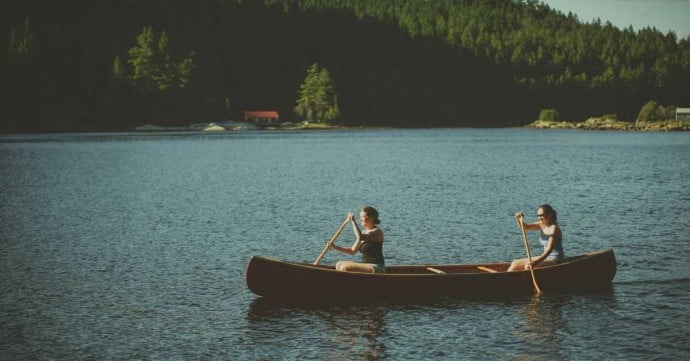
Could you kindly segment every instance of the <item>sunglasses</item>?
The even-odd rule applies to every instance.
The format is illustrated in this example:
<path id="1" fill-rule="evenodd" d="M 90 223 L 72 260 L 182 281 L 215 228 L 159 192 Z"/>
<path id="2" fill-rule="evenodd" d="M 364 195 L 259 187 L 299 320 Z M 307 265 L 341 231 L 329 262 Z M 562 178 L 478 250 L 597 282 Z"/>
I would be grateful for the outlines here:
<path id="1" fill-rule="evenodd" d="M 537 217 L 542 218 L 546 216 L 545 214 L 537 214 Z"/>

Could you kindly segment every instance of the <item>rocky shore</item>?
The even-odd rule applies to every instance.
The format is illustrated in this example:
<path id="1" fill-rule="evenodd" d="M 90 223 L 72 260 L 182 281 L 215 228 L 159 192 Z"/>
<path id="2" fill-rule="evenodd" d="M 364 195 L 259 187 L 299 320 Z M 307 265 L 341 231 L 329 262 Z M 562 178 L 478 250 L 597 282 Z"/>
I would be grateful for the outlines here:
<path id="1" fill-rule="evenodd" d="M 159 126 L 151 124 L 136 127 L 134 131 L 150 132 L 173 131 L 181 132 L 192 131 L 214 132 L 233 131 L 256 130 L 295 130 L 344 129 L 349 128 L 328 123 L 299 122 L 297 123 L 287 122 L 278 124 L 264 125 L 260 126 L 252 123 L 244 122 L 224 121 L 226 122 L 193 123 L 186 126 Z"/>
<path id="2" fill-rule="evenodd" d="M 590 118 L 585 121 L 577 122 L 536 120 L 525 127 L 544 129 L 571 129 L 594 130 L 639 131 L 690 131 L 690 120 L 680 121 L 671 120 L 654 122 L 629 122 L 603 118 Z M 311 123 L 307 122 L 291 123 L 286 123 L 264 126 L 259 126 L 251 123 L 239 122 L 212 122 L 210 123 L 197 123 L 186 126 L 166 127 L 148 124 L 143 126 L 135 127 L 135 131 L 149 132 L 174 131 L 181 132 L 192 131 L 213 132 L 259 130 L 324 130 L 361 128 L 359 127 L 348 127 L 326 123 Z"/>
<path id="3" fill-rule="evenodd" d="M 674 120 L 670 120 L 654 122 L 628 122 L 604 118 L 591 118 L 581 122 L 552 121 L 538 120 L 527 125 L 526 127 L 546 129 L 572 129 L 595 130 L 608 130 L 631 131 L 690 131 L 690 120 L 678 121 Z"/>

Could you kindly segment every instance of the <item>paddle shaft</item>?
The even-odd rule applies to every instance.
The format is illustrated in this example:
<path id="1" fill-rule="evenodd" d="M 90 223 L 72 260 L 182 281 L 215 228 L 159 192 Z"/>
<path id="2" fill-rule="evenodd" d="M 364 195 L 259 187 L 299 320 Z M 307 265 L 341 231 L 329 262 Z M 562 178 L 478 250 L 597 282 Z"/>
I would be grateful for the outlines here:
<path id="1" fill-rule="evenodd" d="M 521 217 L 516 220 L 522 232 L 524 244 L 526 249 L 528 266 L 531 276 L 535 290 L 537 294 L 541 294 L 542 292 L 539 287 L 533 270 L 532 263 L 531 254 L 527 237 L 522 217 Z"/>
<path id="2" fill-rule="evenodd" d="M 349 219 L 346 219 L 334 235 L 327 243 L 320 255 L 317 258 L 313 265 L 318 265 L 328 251 L 331 247 L 332 245 L 350 221 Z"/>

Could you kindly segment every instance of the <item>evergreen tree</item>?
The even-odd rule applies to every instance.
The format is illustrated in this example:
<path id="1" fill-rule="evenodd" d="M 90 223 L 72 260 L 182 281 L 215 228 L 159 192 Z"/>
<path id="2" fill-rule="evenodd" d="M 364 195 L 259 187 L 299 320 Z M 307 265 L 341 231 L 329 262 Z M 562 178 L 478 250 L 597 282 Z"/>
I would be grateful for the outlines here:
<path id="1" fill-rule="evenodd" d="M 194 68 L 194 51 L 189 53 L 179 61 L 173 61 L 169 49 L 169 39 L 164 31 L 158 37 L 151 26 L 143 28 L 143 32 L 136 37 L 137 44 L 128 50 L 129 57 L 127 62 L 131 67 L 132 73 L 128 75 L 120 58 L 116 57 L 113 62 L 113 73 L 117 79 L 128 80 L 137 89 L 147 92 L 162 92 L 174 88 L 184 88 L 188 83 Z"/>
<path id="2" fill-rule="evenodd" d="M 329 72 L 325 67 L 321 68 L 315 63 L 307 69 L 307 74 L 299 90 L 297 103 L 294 110 L 297 115 L 307 120 L 320 122 L 334 120 L 339 114 L 337 96 L 334 83 Z"/>
<path id="3" fill-rule="evenodd" d="M 555 109 L 542 109 L 539 115 L 538 120 L 549 121 L 554 121 L 558 120 L 559 116 L 559 112 Z"/>
<path id="4" fill-rule="evenodd" d="M 30 54 L 30 49 L 32 45 L 32 33 L 30 20 L 27 17 L 24 21 L 23 26 L 19 29 L 12 27 L 9 34 L 7 49 L 7 56 L 10 63 L 14 65 L 18 65 L 24 63 Z"/>
<path id="5" fill-rule="evenodd" d="M 644 101 L 652 98 L 664 104 L 687 105 L 690 80 L 690 39 L 662 33 L 653 28 L 619 29 L 601 20 L 583 22 L 572 14 L 564 15 L 535 0 L 274 0 L 254 1 L 238 0 L 179 2 L 156 0 L 134 2 L 126 8 L 114 2 L 90 2 L 34 6 L 37 1 L 7 0 L 0 17 L 6 25 L 0 38 L 0 99 L 5 99 L 0 125 L 1 129 L 78 130 L 84 124 L 105 124 L 126 127 L 145 118 L 184 122 L 189 119 L 226 117 L 229 111 L 270 105 L 284 113 L 295 112 L 311 120 L 328 120 L 338 115 L 338 100 L 347 105 L 338 118 L 353 124 L 359 119 L 394 126 L 468 125 L 477 126 L 519 125 L 547 104 L 560 110 L 563 118 L 575 120 L 613 111 L 625 119 L 634 119 Z M 311 59 L 321 59 L 338 76 L 338 91 L 310 91 L 306 83 L 300 88 Z M 168 30 L 164 33 L 141 25 L 148 23 Z M 122 53 L 112 53 L 115 45 Z"/>

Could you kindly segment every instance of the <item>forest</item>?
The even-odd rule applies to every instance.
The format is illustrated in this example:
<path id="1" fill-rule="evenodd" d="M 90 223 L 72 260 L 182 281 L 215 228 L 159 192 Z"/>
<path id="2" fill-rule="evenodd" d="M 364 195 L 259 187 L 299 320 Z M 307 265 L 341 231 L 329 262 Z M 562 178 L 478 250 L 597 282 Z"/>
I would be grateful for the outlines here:
<path id="1" fill-rule="evenodd" d="M 686 107 L 690 105 L 690 38 L 678 39 L 674 32 L 664 34 L 655 29 L 618 28 L 603 20 L 583 21 L 572 14 L 562 14 L 535 0 L 201 0 L 180 2 L 167 0 L 72 0 L 61 2 L 34 0 L 6 0 L 0 6 L 0 132 L 127 130 L 141 124 L 173 125 L 222 120 L 241 120 L 243 110 L 278 109 L 283 120 L 299 121 L 309 112 L 298 111 L 298 94 L 310 68 L 316 64 L 329 72 L 339 111 L 333 122 L 345 125 L 412 127 L 462 126 L 477 127 L 519 126 L 534 121 L 543 109 L 557 109 L 560 120 L 577 121 L 603 114 L 617 114 L 619 119 L 634 121 L 643 105 L 649 101 Z"/>

